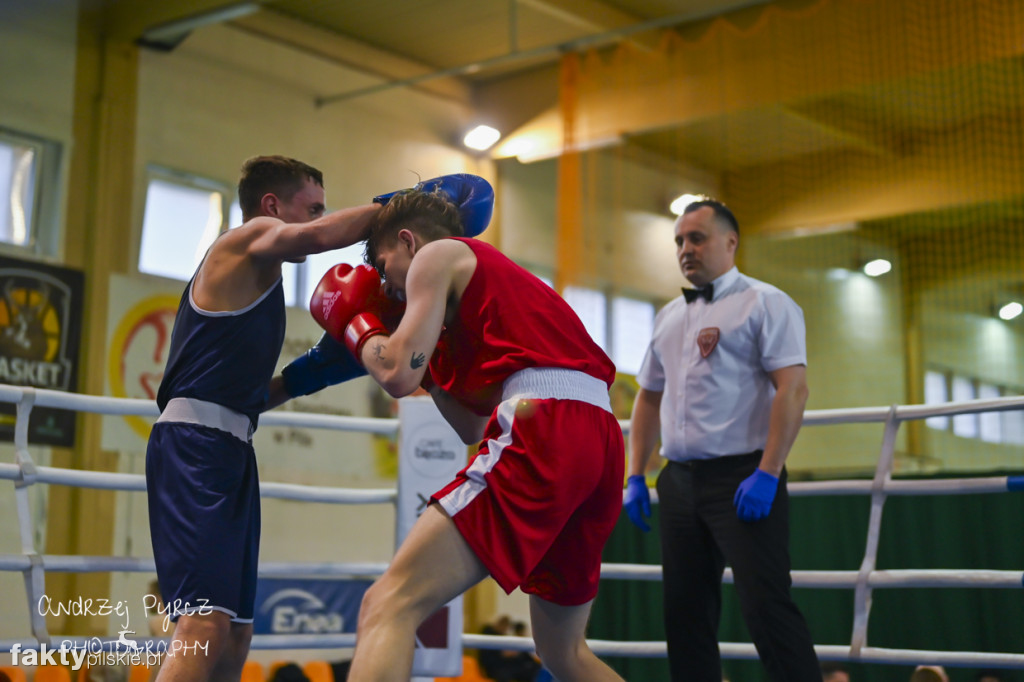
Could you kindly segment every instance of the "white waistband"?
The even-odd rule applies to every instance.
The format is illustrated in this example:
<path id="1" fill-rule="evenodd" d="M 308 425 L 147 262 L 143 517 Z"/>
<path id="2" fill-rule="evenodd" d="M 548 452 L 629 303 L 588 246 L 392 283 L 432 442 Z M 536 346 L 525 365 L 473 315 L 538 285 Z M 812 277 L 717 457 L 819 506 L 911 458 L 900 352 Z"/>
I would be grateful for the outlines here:
<path id="1" fill-rule="evenodd" d="M 607 383 L 580 371 L 554 368 L 528 368 L 517 372 L 505 380 L 503 387 L 503 400 L 522 399 L 553 399 L 582 401 L 611 412 L 610 398 Z"/>
<path id="2" fill-rule="evenodd" d="M 227 432 L 245 442 L 250 441 L 254 428 L 250 419 L 245 415 L 218 404 L 191 398 L 178 397 L 171 399 L 158 418 L 157 422 L 171 422 L 196 424 L 206 426 Z"/>

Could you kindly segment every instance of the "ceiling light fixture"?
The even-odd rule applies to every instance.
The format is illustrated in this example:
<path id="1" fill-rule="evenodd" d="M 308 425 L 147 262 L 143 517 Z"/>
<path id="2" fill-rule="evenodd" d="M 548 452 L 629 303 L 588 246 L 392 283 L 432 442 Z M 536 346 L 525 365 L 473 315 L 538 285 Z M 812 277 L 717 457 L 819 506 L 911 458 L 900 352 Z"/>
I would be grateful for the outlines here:
<path id="1" fill-rule="evenodd" d="M 483 151 L 488 149 L 496 143 L 501 138 L 501 133 L 496 129 L 490 126 L 484 125 L 479 125 L 467 133 L 463 141 L 466 146 L 474 150 Z"/>
<path id="2" fill-rule="evenodd" d="M 866 263 L 863 267 L 863 272 L 870 277 L 876 277 L 888 273 L 892 268 L 891 262 L 885 259 L 876 259 Z"/>
<path id="3" fill-rule="evenodd" d="M 1024 311 L 1024 307 L 1020 302 L 1012 301 L 1002 306 L 997 313 L 1000 319 L 1007 321 L 1011 320 L 1021 315 Z"/>
<path id="4" fill-rule="evenodd" d="M 687 206 L 692 203 L 698 201 L 704 200 L 708 197 L 702 195 L 690 194 L 683 194 L 672 201 L 669 208 L 672 213 L 677 216 L 682 215 Z"/>

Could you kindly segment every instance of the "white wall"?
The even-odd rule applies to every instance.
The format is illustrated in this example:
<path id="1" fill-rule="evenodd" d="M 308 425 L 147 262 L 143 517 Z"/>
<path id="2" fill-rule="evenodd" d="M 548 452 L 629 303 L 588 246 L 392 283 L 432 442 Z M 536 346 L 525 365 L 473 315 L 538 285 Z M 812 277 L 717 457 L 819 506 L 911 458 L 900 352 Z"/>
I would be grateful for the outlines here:
<path id="1" fill-rule="evenodd" d="M 0 90 L 0 128 L 49 139 L 63 144 L 65 166 L 71 138 L 72 110 L 76 40 L 77 0 L 4 0 L 0 5 L 0 71 L 3 75 Z M 18 573 L 0 571 L 0 638 L 23 636 L 30 631 L 23 579 Z M 0 546 L 1 554 L 21 554 L 13 484 L 9 480 L 0 482 Z M 31 489 L 31 510 L 40 516 L 46 509 L 45 489 L 41 487 Z M 0 462 L 14 462 L 14 450 L 11 444 L 0 444 Z M 32 454 L 38 464 L 49 464 L 48 448 L 35 448 Z M 66 192 L 62 189 L 51 195 L 52 200 L 64 203 Z M 0 661 L 4 661 L 7 652 L 0 652 Z"/>
<path id="2" fill-rule="evenodd" d="M 0 127 L 49 138 L 68 143 L 71 137 L 74 73 L 76 48 L 77 0 L 4 0 L 0 5 L 0 70 L 3 74 L 3 85 L 0 89 Z"/>

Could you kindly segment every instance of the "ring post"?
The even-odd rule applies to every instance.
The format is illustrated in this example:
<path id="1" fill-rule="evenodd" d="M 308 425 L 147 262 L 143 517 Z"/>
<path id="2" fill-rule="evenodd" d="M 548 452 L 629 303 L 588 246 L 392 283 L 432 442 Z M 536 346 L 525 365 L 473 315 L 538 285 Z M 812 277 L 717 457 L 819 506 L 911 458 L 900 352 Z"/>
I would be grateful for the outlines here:
<path id="1" fill-rule="evenodd" d="M 396 510 L 396 550 L 427 505 L 431 495 L 453 479 L 466 464 L 467 447 L 443 418 L 430 397 L 410 397 L 399 400 L 399 457 Z M 417 632 L 412 675 L 429 677 L 458 676 L 461 672 L 463 617 L 461 595 L 424 621 Z"/>

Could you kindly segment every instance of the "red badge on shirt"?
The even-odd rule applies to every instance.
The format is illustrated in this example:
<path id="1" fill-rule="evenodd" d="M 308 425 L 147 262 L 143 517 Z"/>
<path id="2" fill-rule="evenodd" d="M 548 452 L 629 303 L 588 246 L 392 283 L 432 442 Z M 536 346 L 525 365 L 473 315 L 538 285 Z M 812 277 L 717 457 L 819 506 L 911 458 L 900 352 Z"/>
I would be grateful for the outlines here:
<path id="1" fill-rule="evenodd" d="M 701 330 L 698 335 L 697 340 L 701 355 L 705 358 L 709 356 L 716 346 L 719 339 L 720 331 L 718 327 L 709 327 Z"/>

